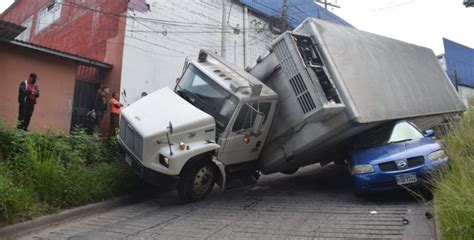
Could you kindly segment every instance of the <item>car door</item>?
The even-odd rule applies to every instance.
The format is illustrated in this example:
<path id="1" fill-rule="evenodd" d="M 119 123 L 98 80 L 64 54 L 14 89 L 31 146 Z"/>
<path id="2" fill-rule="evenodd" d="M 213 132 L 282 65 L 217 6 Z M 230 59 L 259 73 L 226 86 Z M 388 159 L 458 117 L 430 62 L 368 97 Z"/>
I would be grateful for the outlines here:
<path id="1" fill-rule="evenodd" d="M 275 111 L 276 103 L 275 101 L 263 101 L 258 103 L 256 102 L 241 105 L 237 115 L 234 119 L 234 121 L 229 124 L 229 130 L 227 136 L 221 139 L 219 143 L 224 148 L 220 152 L 219 157 L 224 164 L 228 165 L 240 163 L 249 161 L 256 160 L 260 153 L 266 139 L 272 120 Z M 260 134 L 256 135 L 250 134 L 254 123 L 256 114 L 255 109 L 264 114 L 264 120 L 261 129 Z"/>

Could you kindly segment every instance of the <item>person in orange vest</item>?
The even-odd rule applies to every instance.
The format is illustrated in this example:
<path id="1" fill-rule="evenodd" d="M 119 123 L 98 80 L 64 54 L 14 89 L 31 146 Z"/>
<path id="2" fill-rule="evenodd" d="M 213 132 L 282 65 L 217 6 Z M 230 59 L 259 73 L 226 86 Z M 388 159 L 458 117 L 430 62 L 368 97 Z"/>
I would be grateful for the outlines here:
<path id="1" fill-rule="evenodd" d="M 115 92 L 112 94 L 112 98 L 111 98 L 109 103 L 110 107 L 110 124 L 109 137 L 111 137 L 115 135 L 115 132 L 116 130 L 119 126 L 119 120 L 121 111 L 121 107 L 123 107 L 123 106 L 119 101 L 119 96 L 117 92 Z"/>

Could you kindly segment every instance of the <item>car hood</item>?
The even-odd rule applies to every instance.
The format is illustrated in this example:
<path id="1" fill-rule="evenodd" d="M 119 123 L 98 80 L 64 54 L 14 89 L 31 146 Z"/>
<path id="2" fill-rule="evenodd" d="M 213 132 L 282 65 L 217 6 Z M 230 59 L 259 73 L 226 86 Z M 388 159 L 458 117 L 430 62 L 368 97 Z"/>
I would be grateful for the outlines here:
<path id="1" fill-rule="evenodd" d="M 123 110 L 122 115 L 131 126 L 144 138 L 157 137 L 165 135 L 168 130 L 169 123 L 172 123 L 174 133 L 178 133 L 203 127 L 215 127 L 215 122 L 212 116 L 202 111 L 180 97 L 169 88 L 165 87 L 154 92 L 135 102 Z"/>
<path id="2" fill-rule="evenodd" d="M 393 143 L 371 148 L 367 149 L 358 150 L 353 152 L 351 158 L 351 165 L 368 164 L 376 164 L 389 161 L 413 157 L 422 156 L 426 155 L 434 151 L 441 149 L 440 144 L 436 140 L 428 138 L 423 138 L 419 139 L 397 143 Z"/>

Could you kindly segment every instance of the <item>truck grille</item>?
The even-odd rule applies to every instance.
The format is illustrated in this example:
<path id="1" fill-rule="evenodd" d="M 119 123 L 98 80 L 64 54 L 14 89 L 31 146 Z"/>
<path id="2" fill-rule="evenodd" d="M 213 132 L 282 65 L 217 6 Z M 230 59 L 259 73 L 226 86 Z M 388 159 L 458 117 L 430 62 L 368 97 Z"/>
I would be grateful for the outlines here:
<path id="1" fill-rule="evenodd" d="M 134 154 L 141 160 L 142 159 L 143 147 L 143 138 L 137 133 L 135 131 L 132 125 L 130 125 L 124 117 L 121 117 L 120 124 L 120 137 L 124 143 L 132 152 Z"/>
<path id="2" fill-rule="evenodd" d="M 388 162 L 379 164 L 379 166 L 380 170 L 384 172 L 395 171 L 399 170 L 395 161 L 392 161 Z M 407 161 L 408 167 L 405 169 L 408 169 L 414 167 L 419 166 L 424 164 L 424 158 L 423 156 L 420 156 L 416 157 L 408 158 Z"/>
<path id="3" fill-rule="evenodd" d="M 309 91 L 308 87 L 300 73 L 297 64 L 294 60 L 292 55 L 290 51 L 287 47 L 285 41 L 280 41 L 274 46 L 276 55 L 280 62 L 280 65 L 286 74 L 292 88 L 300 106 L 305 115 L 314 110 L 318 108 L 317 107 L 313 98 Z"/>

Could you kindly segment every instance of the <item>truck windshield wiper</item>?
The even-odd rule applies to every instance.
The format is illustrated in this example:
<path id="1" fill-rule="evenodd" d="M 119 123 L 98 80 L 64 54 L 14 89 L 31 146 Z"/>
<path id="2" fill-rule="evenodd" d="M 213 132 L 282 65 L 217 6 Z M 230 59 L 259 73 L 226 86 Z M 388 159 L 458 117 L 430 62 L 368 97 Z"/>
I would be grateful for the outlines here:
<path id="1" fill-rule="evenodd" d="M 402 140 L 389 142 L 387 144 L 395 143 L 399 143 L 414 140 L 412 139 L 406 139 Z"/>

